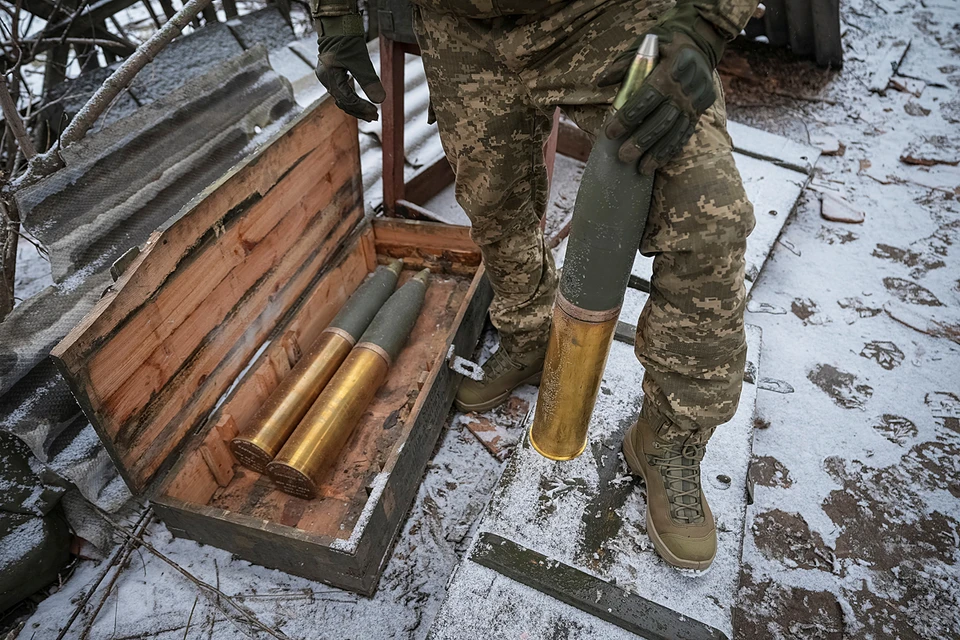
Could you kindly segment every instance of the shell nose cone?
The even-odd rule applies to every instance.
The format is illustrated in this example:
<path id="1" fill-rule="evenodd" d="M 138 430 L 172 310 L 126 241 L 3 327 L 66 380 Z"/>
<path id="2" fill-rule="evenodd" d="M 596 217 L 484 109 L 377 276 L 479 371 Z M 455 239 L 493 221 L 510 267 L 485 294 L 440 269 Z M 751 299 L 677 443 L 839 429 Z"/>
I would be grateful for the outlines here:
<path id="1" fill-rule="evenodd" d="M 431 273 L 429 269 L 423 269 L 414 276 L 412 280 L 420 282 L 426 286 L 429 282 L 430 274 Z"/>
<path id="2" fill-rule="evenodd" d="M 639 49 L 638 54 L 645 57 L 656 57 L 658 53 L 658 36 L 654 34 L 647 34 L 644 39 Z"/>
<path id="3" fill-rule="evenodd" d="M 403 263 L 402 259 L 395 259 L 386 265 L 386 268 L 390 271 L 395 275 L 399 276 L 400 273 L 403 267 Z"/>

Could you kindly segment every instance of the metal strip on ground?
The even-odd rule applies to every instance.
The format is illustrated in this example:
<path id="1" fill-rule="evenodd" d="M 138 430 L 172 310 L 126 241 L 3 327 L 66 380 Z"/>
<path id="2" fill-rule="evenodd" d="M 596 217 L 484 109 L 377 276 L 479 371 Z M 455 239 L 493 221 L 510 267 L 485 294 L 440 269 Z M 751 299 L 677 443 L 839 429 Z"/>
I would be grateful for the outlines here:
<path id="1" fill-rule="evenodd" d="M 727 636 L 720 630 L 635 594 L 629 593 L 612 584 L 492 533 L 480 533 L 470 556 L 470 560 L 533 588 L 576 608 L 650 640 L 727 640 Z"/>

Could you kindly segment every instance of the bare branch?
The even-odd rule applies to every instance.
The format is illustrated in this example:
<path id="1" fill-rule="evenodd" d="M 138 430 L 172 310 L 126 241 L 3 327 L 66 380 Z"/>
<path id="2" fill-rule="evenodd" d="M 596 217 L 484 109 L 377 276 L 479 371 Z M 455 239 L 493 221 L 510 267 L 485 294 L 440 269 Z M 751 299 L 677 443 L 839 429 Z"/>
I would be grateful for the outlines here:
<path id="1" fill-rule="evenodd" d="M 212 0 L 190 0 L 165 25 L 136 49 L 100 87 L 81 109 L 65 129 L 60 137 L 59 144 L 32 159 L 26 172 L 17 178 L 10 186 L 15 189 L 31 184 L 54 172 L 64 165 L 59 155 L 59 148 L 80 141 L 88 131 L 124 88 L 126 88 L 139 71 L 148 63 L 175 37 L 209 4 Z"/>
<path id="2" fill-rule="evenodd" d="M 209 4 L 211 0 L 190 0 L 179 12 L 130 56 L 124 62 L 103 84 L 78 113 L 68 126 L 61 137 L 61 145 L 65 146 L 82 139 L 86 133 L 103 111 L 113 100 L 132 80 L 135 75 L 163 49 L 197 15 Z"/>
<path id="3" fill-rule="evenodd" d="M 92 45 L 122 51 L 129 51 L 128 46 L 121 42 L 94 38 L 75 38 L 69 37 L 62 40 L 59 38 L 44 38 L 39 40 L 39 44 L 56 44 L 60 45 L 65 44 Z M 33 43 L 32 39 L 25 42 Z"/>
<path id="4" fill-rule="evenodd" d="M 200 592 L 232 620 L 234 618 L 220 605 L 220 600 L 224 601 L 234 609 L 246 623 L 278 640 L 290 640 L 288 636 L 281 631 L 267 626 L 249 610 L 239 604 L 232 598 L 218 588 L 198 578 L 144 540 L 142 536 L 128 530 L 114 521 L 105 513 L 101 511 L 100 516 L 111 526 L 122 535 L 145 549 L 175 570 L 199 588 Z"/>
<path id="5" fill-rule="evenodd" d="M 19 146 L 24 155 L 29 160 L 38 154 L 30 137 L 27 132 L 8 87 L 6 77 L 0 74 L 0 106 L 7 124 L 16 139 Z"/>

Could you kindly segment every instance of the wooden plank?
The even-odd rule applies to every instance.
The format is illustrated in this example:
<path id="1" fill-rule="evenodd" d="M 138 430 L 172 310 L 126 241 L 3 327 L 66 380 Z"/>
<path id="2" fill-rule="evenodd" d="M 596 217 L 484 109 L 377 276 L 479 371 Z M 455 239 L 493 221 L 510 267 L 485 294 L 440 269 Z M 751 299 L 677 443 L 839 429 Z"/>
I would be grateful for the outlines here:
<path id="1" fill-rule="evenodd" d="M 427 221 L 398 221 L 385 218 L 376 218 L 373 222 L 377 254 L 394 258 L 403 258 L 406 264 L 413 267 L 428 267 L 432 269 L 460 275 L 472 275 L 480 264 L 481 260 L 479 249 L 470 238 L 469 227 L 462 227 Z"/>
<path id="2" fill-rule="evenodd" d="M 593 145 L 593 141 L 592 137 L 566 118 L 560 118 L 557 147 L 557 153 L 586 163 Z"/>
<path id="3" fill-rule="evenodd" d="M 418 171 L 406 184 L 404 192 L 406 200 L 418 205 L 423 205 L 446 187 L 454 182 L 455 176 L 453 170 L 444 155 L 432 164 Z"/>
<path id="4" fill-rule="evenodd" d="M 426 221 L 399 221 L 376 217 L 373 221 L 376 246 L 378 250 L 385 245 L 409 245 L 440 255 L 449 250 L 480 256 L 479 248 L 470 237 L 469 227 L 461 227 Z"/>
<path id="5" fill-rule="evenodd" d="M 811 0 L 786 0 L 786 8 L 789 29 L 789 42 L 791 50 L 799 56 L 812 56 L 815 52 L 815 46 L 811 5 Z"/>
<path id="6" fill-rule="evenodd" d="M 785 5 L 788 0 L 764 0 L 765 12 L 762 19 L 765 27 L 765 31 L 769 44 L 779 47 L 786 47 L 789 43 L 789 33 L 786 9 Z"/>
<path id="7" fill-rule="evenodd" d="M 200 451 L 202 457 L 219 486 L 224 487 L 228 485 L 233 478 L 234 474 L 234 459 L 226 443 L 220 439 L 218 433 L 218 437 L 211 438 L 201 446 Z"/>
<path id="8" fill-rule="evenodd" d="M 910 47 L 911 41 L 898 40 L 887 44 L 875 65 L 867 87 L 873 92 L 884 94 L 892 77 L 897 71 Z"/>
<path id="9" fill-rule="evenodd" d="M 293 238 L 310 235 L 316 243 L 339 222 L 342 210 L 325 207 L 334 196 L 332 181 L 349 184 L 349 174 L 333 162 L 330 167 L 310 166 L 331 154 L 319 149 L 297 166 L 284 181 L 229 226 L 208 238 L 195 259 L 173 272 L 153 299 L 146 303 L 139 314 L 124 324 L 104 347 L 90 356 L 89 371 L 96 397 L 106 401 L 123 387 L 140 388 L 142 392 L 154 393 L 172 376 L 183 360 L 213 328 L 219 325 L 251 287 L 280 260 L 285 258 Z M 301 200 L 292 195 L 308 184 L 312 184 Z M 114 410 L 121 421 L 130 416 Z M 142 398 L 135 396 L 127 399 L 138 404 Z M 143 367 L 143 361 L 153 362 L 149 369 Z M 326 174 L 327 168 L 335 170 L 338 175 Z M 352 194 L 344 194 L 349 207 Z M 290 211 L 288 215 L 278 216 L 277 211 Z M 317 180 L 317 174 L 331 178 Z M 309 245 L 303 244 L 302 251 L 307 252 Z"/>
<path id="10" fill-rule="evenodd" d="M 299 296 L 333 249 L 328 243 L 321 243 L 314 254 L 299 267 L 298 271 L 279 292 L 273 292 L 266 286 L 258 287 L 253 296 L 245 297 L 227 323 L 219 325 L 204 344 L 178 372 L 175 384 L 164 385 L 139 415 L 137 424 L 126 427 L 136 439 L 135 443 L 127 441 L 125 451 L 131 475 L 145 481 L 152 479 L 171 453 L 181 446 L 183 435 L 199 427 L 220 396 L 234 380 L 254 352 L 274 328 L 274 323 Z M 295 259 L 300 251 L 293 251 L 286 257 Z"/>
<path id="11" fill-rule="evenodd" d="M 331 549 L 329 540 L 325 543 L 312 535 L 302 534 L 293 528 L 234 513 L 228 514 L 219 509 L 192 505 L 171 499 L 154 503 L 154 509 L 174 536 L 193 540 L 229 551 L 253 563 L 343 588 L 361 591 L 366 588 L 358 562 L 353 556 Z"/>
<path id="12" fill-rule="evenodd" d="M 781 166 L 808 173 L 811 171 L 820 154 L 816 148 L 798 143 L 783 137 L 728 120 L 727 126 L 728 132 L 733 140 L 734 148 L 738 153 L 772 161 Z M 558 147 L 558 153 L 585 162 L 592 148 L 592 138 L 568 120 L 561 120 Z"/>
<path id="13" fill-rule="evenodd" d="M 825 67 L 842 68 L 842 47 L 839 0 L 811 0 L 812 17 L 814 33 L 815 57 L 818 64 Z"/>
<path id="14" fill-rule="evenodd" d="M 767 160 L 777 165 L 804 173 L 811 173 L 820 155 L 819 149 L 793 141 L 785 137 L 770 133 L 728 120 L 727 129 L 732 139 L 735 152 L 763 160 Z"/>
<path id="15" fill-rule="evenodd" d="M 116 287 L 53 352 L 60 367 L 82 399 L 82 403 L 133 491 L 140 492 L 172 461 L 167 458 L 181 446 L 184 435 L 201 424 L 209 410 L 285 312 L 362 217 L 355 121 L 347 118 L 329 101 L 323 101 L 285 128 L 267 145 L 201 194 L 173 223 L 153 235 L 146 248 L 119 280 Z M 332 138 L 325 138 L 323 131 L 333 131 Z"/>
<path id="16" fill-rule="evenodd" d="M 404 87 L 405 59 L 402 44 L 380 35 L 380 77 L 387 96 L 381 106 L 382 128 L 381 134 L 382 156 L 383 205 L 386 215 L 395 216 L 394 206 L 397 201 L 405 198 L 404 156 Z"/>

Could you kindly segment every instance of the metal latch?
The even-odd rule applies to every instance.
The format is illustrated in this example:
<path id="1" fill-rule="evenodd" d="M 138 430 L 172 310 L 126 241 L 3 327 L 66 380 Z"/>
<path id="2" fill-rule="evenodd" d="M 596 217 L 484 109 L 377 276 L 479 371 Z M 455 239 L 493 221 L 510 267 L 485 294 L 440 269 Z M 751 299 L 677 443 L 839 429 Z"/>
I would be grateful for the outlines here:
<path id="1" fill-rule="evenodd" d="M 483 380 L 484 376 L 483 370 L 479 364 L 456 355 L 454 345 L 450 345 L 447 355 L 447 365 L 453 371 L 478 382 Z"/>

